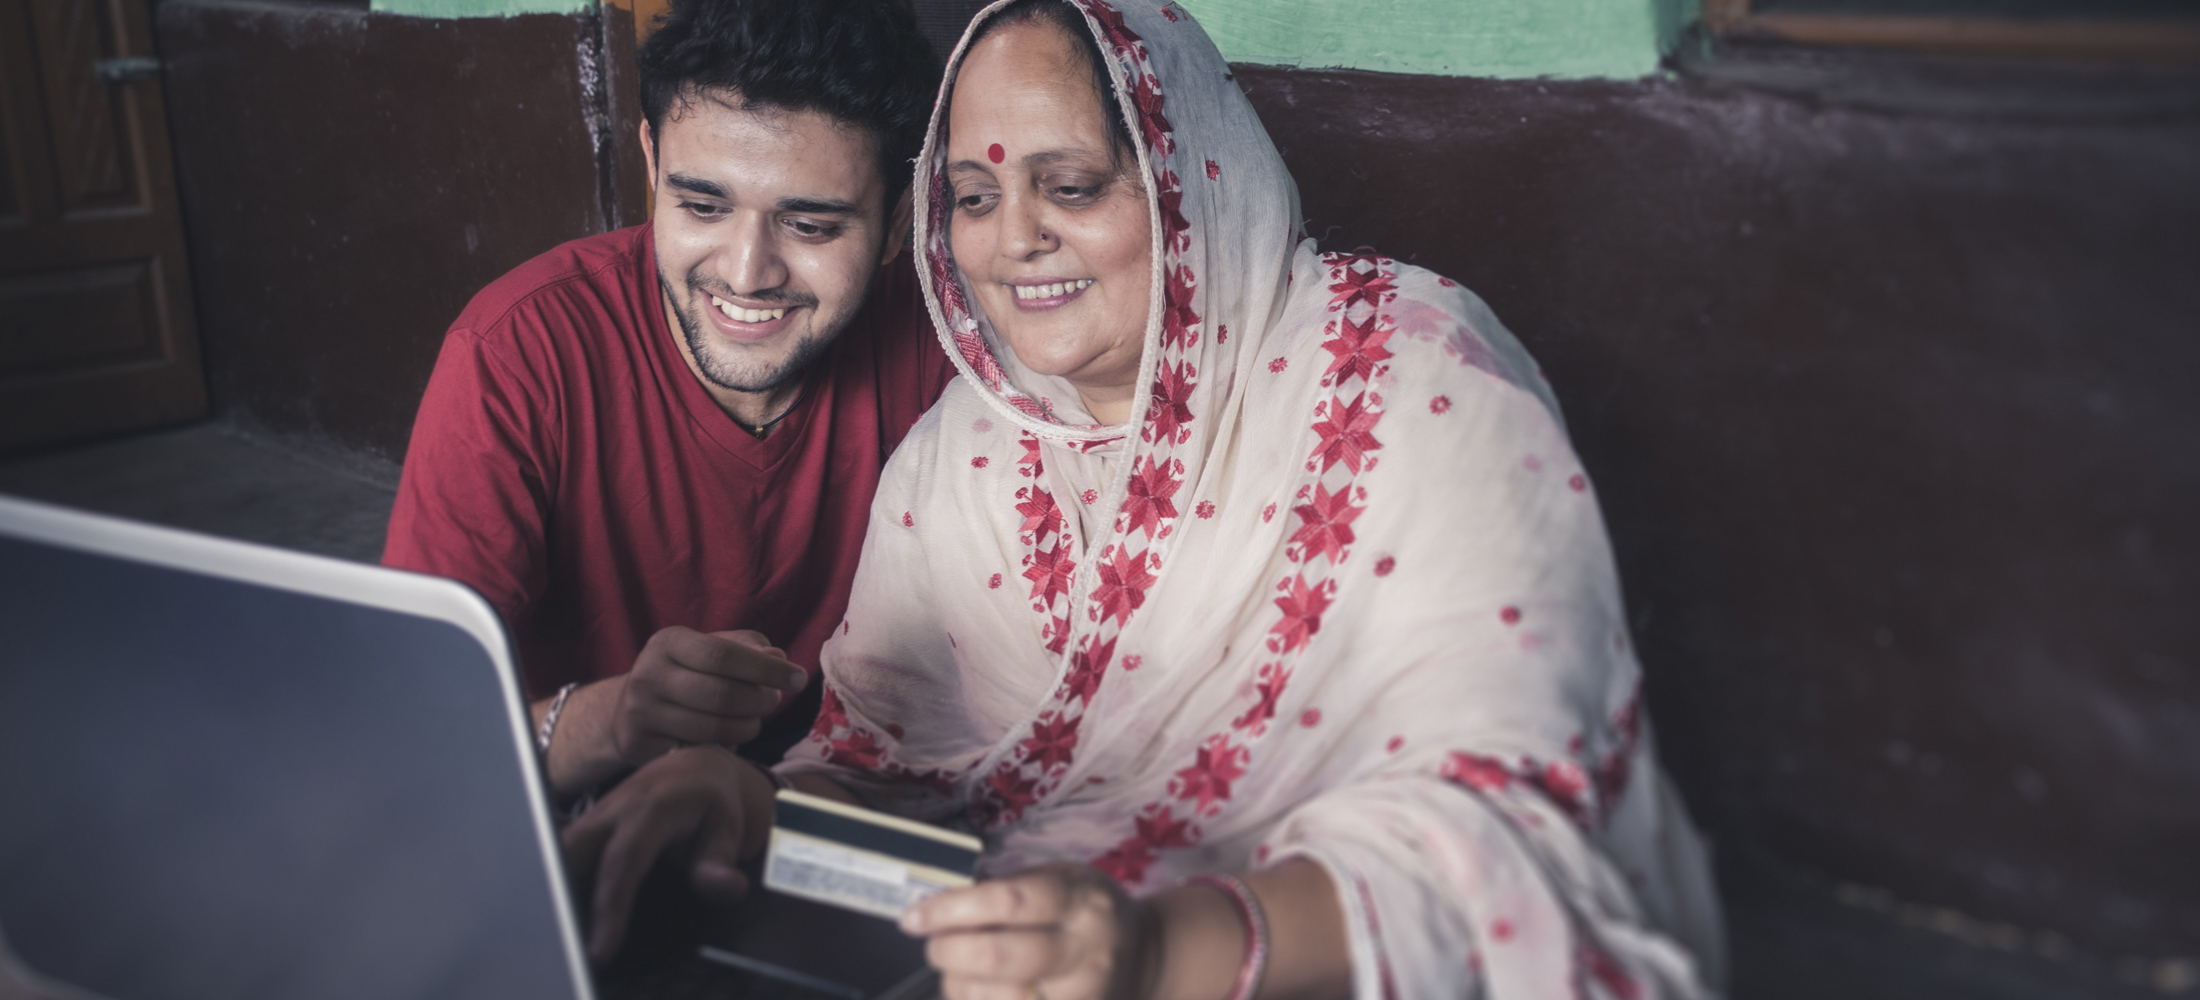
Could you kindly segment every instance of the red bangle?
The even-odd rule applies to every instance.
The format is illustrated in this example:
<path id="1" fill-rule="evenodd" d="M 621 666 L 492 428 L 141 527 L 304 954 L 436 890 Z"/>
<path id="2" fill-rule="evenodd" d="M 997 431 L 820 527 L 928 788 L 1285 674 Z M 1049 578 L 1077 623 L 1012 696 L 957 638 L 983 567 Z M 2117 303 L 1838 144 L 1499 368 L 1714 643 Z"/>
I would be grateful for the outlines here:
<path id="1" fill-rule="evenodd" d="M 1265 971 L 1270 945 L 1270 937 L 1263 910 L 1257 897 L 1243 881 L 1235 876 L 1203 874 L 1184 878 L 1183 884 L 1204 884 L 1220 889 L 1232 899 L 1247 930 L 1247 943 L 1245 956 L 1227 1000 L 1253 1000 Z"/>

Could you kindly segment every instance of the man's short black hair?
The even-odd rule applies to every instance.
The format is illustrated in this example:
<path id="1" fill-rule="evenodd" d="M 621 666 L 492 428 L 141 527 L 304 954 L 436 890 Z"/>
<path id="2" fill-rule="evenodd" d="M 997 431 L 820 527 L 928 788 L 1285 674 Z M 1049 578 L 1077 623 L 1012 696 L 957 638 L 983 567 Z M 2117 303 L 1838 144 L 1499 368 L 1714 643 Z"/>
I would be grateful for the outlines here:
<path id="1" fill-rule="evenodd" d="M 914 158 L 920 152 L 939 80 L 940 63 L 917 25 L 909 0 L 675 0 L 637 56 L 643 112 L 655 138 L 675 105 L 712 91 L 736 91 L 746 107 L 818 112 L 873 134 L 890 202 L 911 182 Z"/>

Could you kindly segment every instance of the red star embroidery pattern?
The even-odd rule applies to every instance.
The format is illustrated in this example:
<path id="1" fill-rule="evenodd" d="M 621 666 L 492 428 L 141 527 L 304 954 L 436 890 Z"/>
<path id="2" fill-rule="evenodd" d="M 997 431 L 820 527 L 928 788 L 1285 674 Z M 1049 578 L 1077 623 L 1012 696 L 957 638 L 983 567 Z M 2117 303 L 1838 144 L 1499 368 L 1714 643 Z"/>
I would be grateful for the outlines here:
<path id="1" fill-rule="evenodd" d="M 1122 511 L 1126 532 L 1142 530 L 1151 538 L 1162 524 L 1178 516 L 1172 497 L 1182 485 L 1182 464 L 1178 461 L 1172 468 L 1156 462 L 1149 456 L 1143 469 L 1131 477 Z"/>
<path id="2" fill-rule="evenodd" d="M 1290 555 L 1296 561 L 1310 560 L 1318 556 L 1328 556 L 1333 563 L 1342 561 L 1344 554 L 1356 538 L 1350 524 L 1365 508 L 1353 504 L 1349 489 L 1332 494 L 1317 481 L 1312 502 L 1294 507 L 1293 512 L 1302 519 L 1302 525 L 1290 540 L 1297 550 Z"/>

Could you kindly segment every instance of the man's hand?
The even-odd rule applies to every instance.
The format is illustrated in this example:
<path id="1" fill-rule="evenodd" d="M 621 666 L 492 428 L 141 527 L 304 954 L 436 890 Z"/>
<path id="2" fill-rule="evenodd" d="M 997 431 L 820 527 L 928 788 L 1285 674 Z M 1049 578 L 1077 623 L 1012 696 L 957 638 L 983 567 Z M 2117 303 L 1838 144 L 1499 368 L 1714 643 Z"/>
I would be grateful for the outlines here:
<path id="1" fill-rule="evenodd" d="M 630 766 L 642 766 L 678 746 L 710 743 L 733 747 L 756 737 L 765 717 L 779 705 L 785 694 L 801 691 L 808 676 L 760 633 L 746 630 L 705 634 L 675 625 L 653 634 L 623 682 L 609 733 L 617 757 Z"/>
<path id="2" fill-rule="evenodd" d="M 674 851 L 687 868 L 692 886 L 704 897 L 730 901 L 746 894 L 750 882 L 737 865 L 762 852 L 769 832 L 774 783 L 757 766 L 714 744 L 673 750 L 644 765 L 563 830 L 560 841 L 572 883 L 591 898 L 589 952 L 599 964 L 614 958 L 623 942 L 637 890 L 658 859 Z"/>
<path id="3" fill-rule="evenodd" d="M 743 630 L 707 634 L 676 625 L 657 632 L 644 647 L 629 673 L 582 687 L 572 692 L 555 728 L 545 765 L 552 789 L 560 798 L 570 798 L 653 760 L 677 746 L 713 743 L 733 747 L 756 737 L 766 716 L 782 702 L 785 692 L 801 691 L 808 676 L 760 633 Z M 538 725 L 550 702 L 537 702 L 535 717 Z"/>

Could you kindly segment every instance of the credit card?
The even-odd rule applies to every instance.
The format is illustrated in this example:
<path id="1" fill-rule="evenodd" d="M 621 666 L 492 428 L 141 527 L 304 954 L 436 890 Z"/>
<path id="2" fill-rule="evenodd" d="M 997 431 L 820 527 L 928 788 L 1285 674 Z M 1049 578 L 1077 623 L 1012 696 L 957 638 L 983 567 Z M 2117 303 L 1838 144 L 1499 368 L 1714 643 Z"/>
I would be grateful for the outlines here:
<path id="1" fill-rule="evenodd" d="M 793 790 L 778 791 L 764 872 L 764 885 L 775 891 L 888 919 L 897 919 L 907 907 L 936 892 L 970 886 L 983 845 L 979 838 Z"/>

